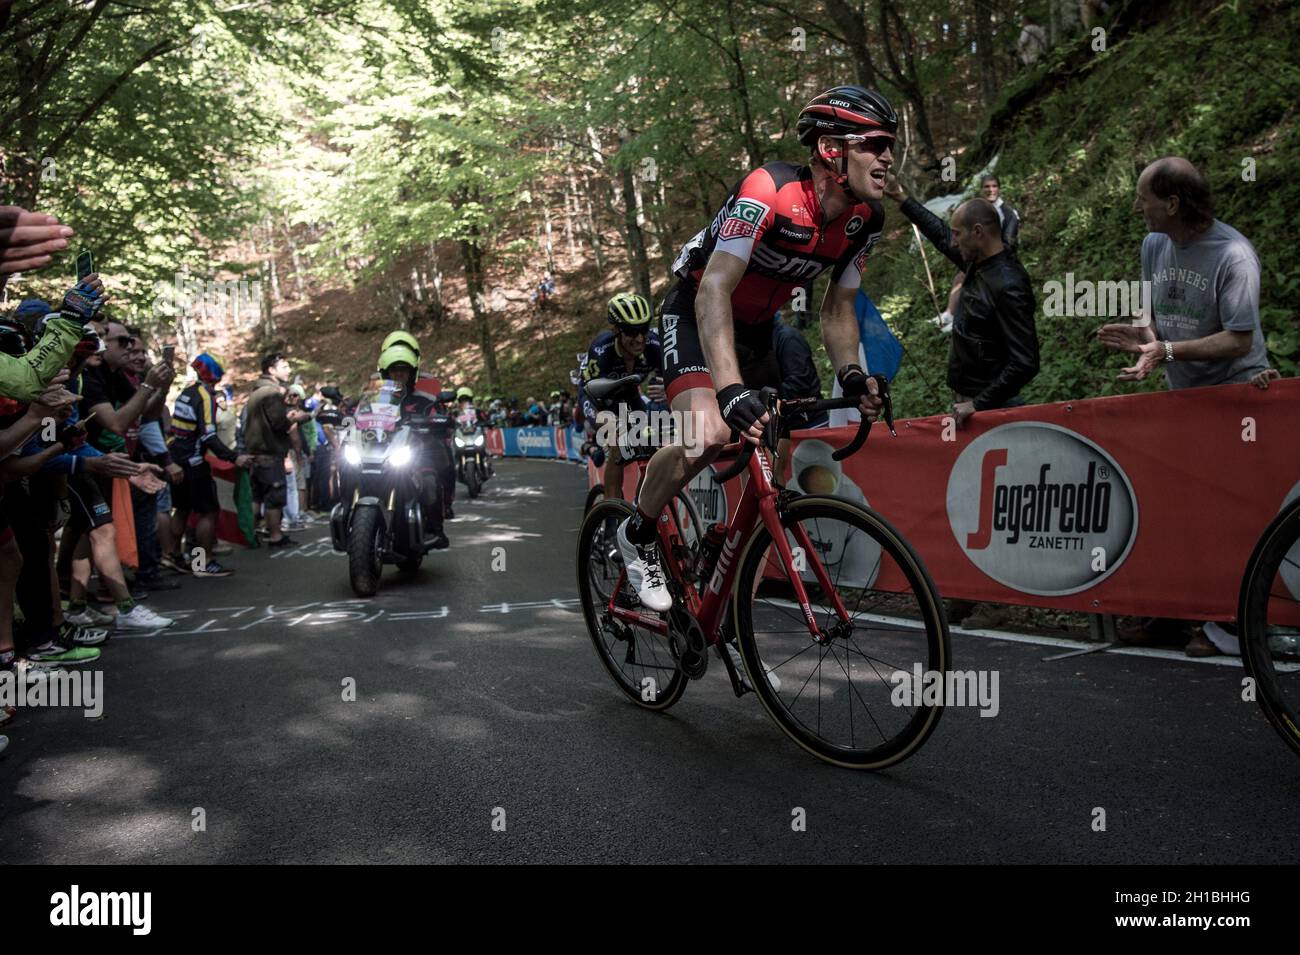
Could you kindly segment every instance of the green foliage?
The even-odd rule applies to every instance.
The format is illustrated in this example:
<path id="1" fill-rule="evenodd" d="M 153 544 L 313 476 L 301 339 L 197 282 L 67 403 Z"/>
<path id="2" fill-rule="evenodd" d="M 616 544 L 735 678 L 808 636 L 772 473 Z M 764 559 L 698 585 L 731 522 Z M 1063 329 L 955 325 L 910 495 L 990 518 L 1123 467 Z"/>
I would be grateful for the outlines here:
<path id="1" fill-rule="evenodd" d="M 1041 307 L 1044 283 L 1064 280 L 1068 271 L 1078 279 L 1125 281 L 1140 279 L 1140 247 L 1145 231 L 1132 203 L 1139 167 L 1162 155 L 1183 154 L 1207 173 L 1216 196 L 1218 216 L 1252 240 L 1262 264 L 1261 317 L 1272 362 L 1285 376 L 1300 373 L 1300 261 L 1292 254 L 1295 210 L 1300 208 L 1300 134 L 1295 107 L 1300 71 L 1293 53 L 1300 41 L 1300 8 L 1257 5 L 1248 15 L 1207 19 L 1192 15 L 1205 5 L 1184 2 L 1148 31 L 1136 33 L 1113 45 L 1073 81 L 1052 89 L 1017 116 L 997 165 L 1004 194 L 1022 212 L 1022 261 L 1033 278 Z M 1157 374 L 1140 385 L 1115 381 L 1127 357 L 1102 350 L 1089 336 L 1100 319 L 1039 316 L 1042 371 L 1024 394 L 1028 401 L 1042 402 L 1164 388 L 1163 376 Z M 880 302 L 911 294 L 904 308 L 884 310 L 894 324 L 916 328 L 935 313 L 924 283 L 917 256 L 878 255 L 863 284 Z M 951 399 L 912 379 L 916 371 L 941 384 L 947 353 L 913 331 L 897 390 L 901 413 L 939 413 Z M 877 249 L 894 248 L 910 239 L 910 231 L 890 233 Z M 1243 159 L 1255 158 L 1256 181 L 1243 181 Z M 952 277 L 936 273 L 942 301 Z M 1041 66 L 1021 82 L 1035 83 L 1047 67 Z"/>

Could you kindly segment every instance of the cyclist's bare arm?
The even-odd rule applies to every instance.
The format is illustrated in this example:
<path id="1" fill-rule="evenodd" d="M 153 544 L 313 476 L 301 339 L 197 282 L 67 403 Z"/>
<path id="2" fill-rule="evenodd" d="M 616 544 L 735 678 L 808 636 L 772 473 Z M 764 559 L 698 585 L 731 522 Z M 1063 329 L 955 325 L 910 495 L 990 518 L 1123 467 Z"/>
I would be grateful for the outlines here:
<path id="1" fill-rule="evenodd" d="M 824 345 L 835 372 L 847 365 L 858 363 L 860 338 L 855 308 L 857 289 L 849 289 L 831 282 L 823 300 L 820 315 Z M 863 368 L 869 374 L 871 369 Z"/>
<path id="2" fill-rule="evenodd" d="M 716 391 L 720 391 L 730 385 L 742 383 L 736 355 L 731 297 L 744 275 L 748 265 L 747 261 L 724 251 L 717 250 L 710 257 L 700 282 L 695 304 L 700 340 Z"/>
<path id="3" fill-rule="evenodd" d="M 859 364 L 860 335 L 854 304 L 858 290 L 833 283 L 828 287 L 822 306 L 820 319 L 823 331 L 823 341 L 833 369 L 837 373 L 848 364 Z M 877 384 L 872 378 L 867 380 L 868 393 L 864 394 L 858 410 L 865 418 L 875 421 L 882 405 Z M 864 367 L 863 371 L 870 375 L 870 369 Z"/>

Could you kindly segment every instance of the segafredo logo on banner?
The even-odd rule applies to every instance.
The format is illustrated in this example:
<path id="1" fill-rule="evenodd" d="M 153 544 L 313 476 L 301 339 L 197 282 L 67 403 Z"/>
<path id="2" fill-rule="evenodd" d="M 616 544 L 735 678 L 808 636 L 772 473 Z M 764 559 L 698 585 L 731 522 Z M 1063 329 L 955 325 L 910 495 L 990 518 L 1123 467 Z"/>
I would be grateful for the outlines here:
<path id="1" fill-rule="evenodd" d="M 974 440 L 961 454 L 951 470 L 947 492 L 948 518 L 957 542 L 975 566 L 999 583 L 1025 593 L 1050 597 L 1087 590 L 1108 576 L 1125 560 L 1137 536 L 1137 505 L 1131 483 L 1117 463 L 1099 445 L 1061 426 L 1037 422 L 1017 422 L 998 427 Z"/>

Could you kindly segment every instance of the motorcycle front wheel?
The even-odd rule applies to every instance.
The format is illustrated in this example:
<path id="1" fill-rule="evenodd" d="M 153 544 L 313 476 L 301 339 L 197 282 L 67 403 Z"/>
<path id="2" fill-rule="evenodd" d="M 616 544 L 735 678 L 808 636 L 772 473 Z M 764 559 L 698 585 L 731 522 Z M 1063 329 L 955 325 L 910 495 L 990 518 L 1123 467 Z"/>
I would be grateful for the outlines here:
<path id="1" fill-rule="evenodd" d="M 373 596 L 377 591 L 382 570 L 382 543 L 383 525 L 376 507 L 366 506 L 355 512 L 348 531 L 347 548 L 350 582 L 355 594 L 365 597 Z"/>

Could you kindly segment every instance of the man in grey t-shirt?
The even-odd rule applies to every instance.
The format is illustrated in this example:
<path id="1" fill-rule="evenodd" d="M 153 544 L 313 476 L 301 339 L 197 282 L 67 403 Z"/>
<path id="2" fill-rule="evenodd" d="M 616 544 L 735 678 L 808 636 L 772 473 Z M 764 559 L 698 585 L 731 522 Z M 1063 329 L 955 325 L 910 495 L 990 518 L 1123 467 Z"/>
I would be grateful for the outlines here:
<path id="1" fill-rule="evenodd" d="M 1140 380 L 1163 364 L 1170 389 L 1251 381 L 1263 390 L 1278 373 L 1270 371 L 1259 318 L 1260 264 L 1252 245 L 1243 235 L 1215 218 L 1208 182 L 1187 159 L 1168 156 L 1149 165 L 1139 177 L 1135 205 L 1149 231 L 1141 249 L 1142 279 L 1151 283 L 1151 321 L 1103 325 L 1097 336 L 1108 347 L 1138 354 L 1137 363 L 1119 374 L 1121 380 Z M 1150 643 L 1164 636 L 1186 635 L 1186 623 L 1145 617 L 1137 629 L 1120 631 L 1120 639 L 1128 643 Z M 1196 630 L 1184 647 L 1189 656 L 1213 656 L 1223 648 L 1209 638 L 1209 626 Z M 1236 640 L 1223 638 L 1225 648 Z"/>
<path id="2" fill-rule="evenodd" d="M 1152 324 L 1105 324 L 1097 335 L 1104 345 L 1140 355 L 1135 365 L 1120 372 L 1120 380 L 1141 380 L 1162 364 L 1171 389 L 1251 381 L 1269 368 L 1259 317 L 1260 263 L 1251 243 L 1236 230 L 1214 218 L 1209 185 L 1189 160 L 1168 156 L 1149 165 L 1139 176 L 1135 206 L 1150 232 L 1141 249 L 1142 280 L 1151 284 Z"/>

